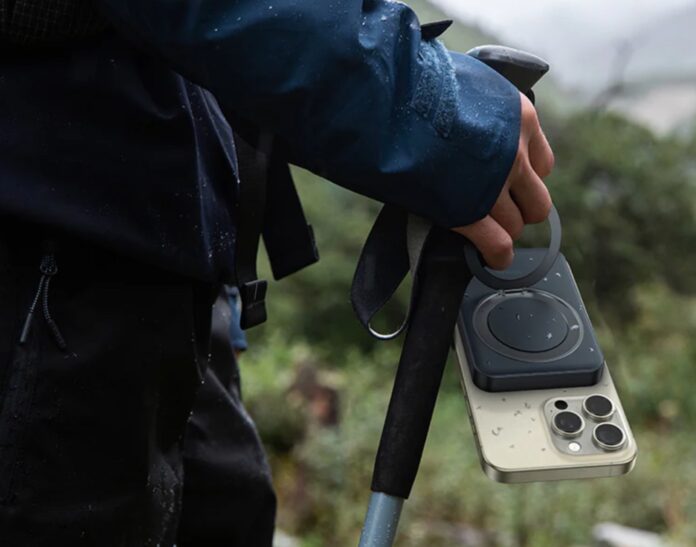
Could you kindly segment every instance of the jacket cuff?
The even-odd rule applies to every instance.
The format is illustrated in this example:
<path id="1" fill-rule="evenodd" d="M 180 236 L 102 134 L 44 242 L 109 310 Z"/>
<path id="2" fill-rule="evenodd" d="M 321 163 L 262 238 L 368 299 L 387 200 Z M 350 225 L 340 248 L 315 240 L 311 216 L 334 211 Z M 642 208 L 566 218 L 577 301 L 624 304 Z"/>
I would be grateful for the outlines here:
<path id="1" fill-rule="evenodd" d="M 465 226 L 483 218 L 489 213 L 497 200 L 510 172 L 518 151 L 521 120 L 521 101 L 519 91 L 507 80 L 485 64 L 467 55 L 451 52 L 445 52 L 453 70 L 455 97 L 449 113 L 441 98 L 439 117 L 433 118 L 434 125 L 443 138 L 450 141 L 452 154 L 461 159 L 458 163 L 463 168 L 447 174 L 437 191 L 438 209 L 440 213 L 439 224 L 449 227 Z M 442 96 L 446 102 L 446 90 Z"/>

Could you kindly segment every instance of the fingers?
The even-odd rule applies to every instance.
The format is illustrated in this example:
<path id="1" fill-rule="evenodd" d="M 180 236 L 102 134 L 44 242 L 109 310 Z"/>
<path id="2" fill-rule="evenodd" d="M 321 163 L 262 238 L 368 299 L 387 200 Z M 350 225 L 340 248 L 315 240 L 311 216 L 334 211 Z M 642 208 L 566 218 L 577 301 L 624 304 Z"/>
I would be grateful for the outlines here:
<path id="1" fill-rule="evenodd" d="M 510 188 L 510 192 L 521 213 L 525 223 L 530 224 L 542 222 L 548 217 L 552 204 L 551 196 L 546 186 L 543 181 L 530 164 L 528 160 L 524 160 L 524 163 L 518 175 L 511 183 Z"/>
<path id="2" fill-rule="evenodd" d="M 532 167 L 539 177 L 544 178 L 548 177 L 551 173 L 554 167 L 555 159 L 553 152 L 542 129 L 539 127 L 538 131 L 534 134 L 529 143 L 529 158 Z"/>
<path id="3" fill-rule="evenodd" d="M 522 234 L 524 227 L 525 221 L 519 208 L 507 189 L 504 189 L 491 211 L 491 217 L 506 230 L 513 240 L 517 240 Z"/>
<path id="4" fill-rule="evenodd" d="M 499 270 L 503 270 L 510 266 L 514 258 L 513 241 L 509 233 L 495 220 L 490 215 L 475 223 L 465 227 L 456 228 L 455 231 L 467 237 L 479 250 L 483 256 L 486 263 L 489 267 Z"/>
<path id="5" fill-rule="evenodd" d="M 517 155 L 503 190 L 488 216 L 472 225 L 456 228 L 455 231 L 467 237 L 479 250 L 490 267 L 496 269 L 505 269 L 511 264 L 514 257 L 513 240 L 520 236 L 525 224 L 542 222 L 547 218 L 552 206 L 550 194 L 542 179 L 549 175 L 554 165 L 554 155 L 540 126 L 536 110 L 528 98 L 521 94 L 522 110 L 519 146 Z"/>

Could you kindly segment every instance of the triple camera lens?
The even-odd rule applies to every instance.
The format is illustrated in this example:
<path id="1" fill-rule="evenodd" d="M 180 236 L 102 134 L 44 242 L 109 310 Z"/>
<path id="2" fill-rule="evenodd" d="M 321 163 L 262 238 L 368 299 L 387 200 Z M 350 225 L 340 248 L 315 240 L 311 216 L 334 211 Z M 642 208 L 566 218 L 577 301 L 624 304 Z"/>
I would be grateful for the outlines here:
<path id="1" fill-rule="evenodd" d="M 582 402 L 582 414 L 591 421 L 597 423 L 592 432 L 592 440 L 595 445 L 605 451 L 615 451 L 624 447 L 627 441 L 627 436 L 622 428 L 610 422 L 616 411 L 614 403 L 606 396 L 596 394 L 586 397 Z M 555 433 L 567 439 L 579 438 L 585 430 L 585 420 L 581 414 L 568 409 L 568 402 L 560 399 L 554 402 L 555 408 L 560 411 L 554 415 L 551 424 Z"/>

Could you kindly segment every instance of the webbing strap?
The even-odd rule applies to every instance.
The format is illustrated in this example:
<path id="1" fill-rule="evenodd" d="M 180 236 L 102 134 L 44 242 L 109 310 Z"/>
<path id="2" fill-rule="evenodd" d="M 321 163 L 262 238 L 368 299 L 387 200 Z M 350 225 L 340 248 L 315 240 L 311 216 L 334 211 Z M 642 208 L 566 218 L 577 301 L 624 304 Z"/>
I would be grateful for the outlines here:
<path id="1" fill-rule="evenodd" d="M 259 137 L 258 142 L 253 145 L 238 134 L 235 137 L 239 175 L 237 207 L 237 237 L 235 249 L 235 266 L 236 280 L 242 302 L 240 324 L 244 330 L 265 322 L 266 318 L 265 298 L 268 282 L 258 279 L 257 266 L 258 248 L 264 221 L 268 167 L 268 159 L 272 142 L 268 136 Z"/>
<path id="2" fill-rule="evenodd" d="M 272 135 L 254 130 L 240 122 L 239 127 L 245 130 L 243 134 L 236 133 L 235 137 L 239 174 L 239 187 L 237 203 L 237 237 L 235 255 L 236 280 L 242 304 L 241 325 L 245 330 L 265 322 L 267 315 L 265 301 L 267 281 L 258 279 L 257 258 L 260 239 L 262 234 L 275 280 L 282 279 L 318 261 L 319 256 L 312 228 L 307 222 L 287 163 L 280 152 L 275 148 Z"/>
<path id="3" fill-rule="evenodd" d="M 279 280 L 319 261 L 319 254 L 312 226 L 308 224 L 287 162 L 283 161 L 276 153 L 272 153 L 268 175 L 268 187 L 266 199 L 265 220 L 263 230 L 263 237 L 274 279 Z"/>
<path id="4" fill-rule="evenodd" d="M 419 274 L 422 252 L 430 234 L 432 225 L 422 219 L 390 205 L 384 205 L 370 233 L 361 253 L 351 289 L 351 302 L 358 319 L 373 336 L 381 340 L 389 340 L 397 337 L 407 328 L 418 291 L 419 285 Z M 412 271 L 413 280 L 409 309 L 400 326 L 393 332 L 386 334 L 377 332 L 370 324 L 373 318 L 393 296 L 409 271 Z"/>

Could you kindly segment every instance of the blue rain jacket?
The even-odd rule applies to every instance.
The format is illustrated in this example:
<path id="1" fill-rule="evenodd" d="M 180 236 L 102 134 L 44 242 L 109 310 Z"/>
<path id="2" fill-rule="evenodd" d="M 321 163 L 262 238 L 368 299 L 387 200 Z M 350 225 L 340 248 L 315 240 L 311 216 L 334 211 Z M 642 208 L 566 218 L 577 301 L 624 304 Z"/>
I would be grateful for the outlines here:
<path id="1" fill-rule="evenodd" d="M 205 280 L 230 279 L 234 241 L 235 155 L 225 114 L 243 118 L 274 133 L 294 162 L 358 193 L 402 207 L 448 227 L 468 224 L 484 216 L 495 202 L 514 159 L 519 140 L 520 98 L 514 87 L 482 63 L 463 55 L 449 52 L 437 41 L 423 41 L 417 16 L 406 5 L 389 0 L 234 0 L 97 0 L 113 22 L 118 34 L 69 50 L 0 59 L 0 94 L 12 108 L 0 107 L 0 208 L 2 213 L 61 228 L 179 272 Z"/>

